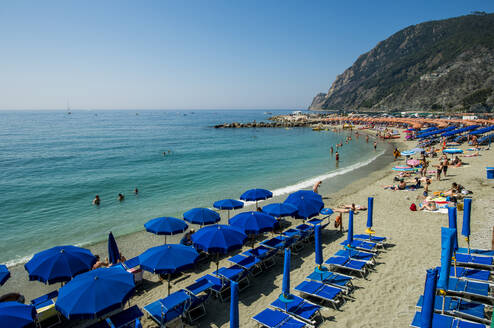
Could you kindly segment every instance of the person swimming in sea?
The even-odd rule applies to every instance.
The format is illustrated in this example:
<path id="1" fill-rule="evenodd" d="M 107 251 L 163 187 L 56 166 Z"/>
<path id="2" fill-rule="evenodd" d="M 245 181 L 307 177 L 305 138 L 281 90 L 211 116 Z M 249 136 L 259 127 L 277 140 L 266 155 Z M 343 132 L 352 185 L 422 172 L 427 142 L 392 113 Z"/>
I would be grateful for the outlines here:
<path id="1" fill-rule="evenodd" d="M 138 191 L 139 193 L 137 186 L 134 191 L 134 194 L 137 195 L 138 195 Z"/>
<path id="2" fill-rule="evenodd" d="M 125 197 L 124 196 L 123 194 L 119 193 L 117 198 L 119 202 L 120 201 L 123 201 Z"/>
<path id="3" fill-rule="evenodd" d="M 99 195 L 96 195 L 92 202 L 93 205 L 100 205 L 100 199 Z"/>

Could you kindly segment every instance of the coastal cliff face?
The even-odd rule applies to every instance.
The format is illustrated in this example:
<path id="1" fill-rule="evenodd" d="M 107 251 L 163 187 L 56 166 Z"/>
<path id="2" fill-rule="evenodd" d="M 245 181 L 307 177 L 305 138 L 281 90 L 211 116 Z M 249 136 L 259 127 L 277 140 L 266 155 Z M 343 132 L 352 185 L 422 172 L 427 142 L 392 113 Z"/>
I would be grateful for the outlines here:
<path id="1" fill-rule="evenodd" d="M 321 93 L 315 96 L 309 109 L 356 110 L 422 110 L 491 112 L 494 108 L 494 14 L 476 14 L 443 20 L 428 22 L 408 27 L 396 33 L 387 39 L 378 43 L 372 50 L 360 56 L 351 67 L 338 76 L 331 86 L 327 94 Z"/>

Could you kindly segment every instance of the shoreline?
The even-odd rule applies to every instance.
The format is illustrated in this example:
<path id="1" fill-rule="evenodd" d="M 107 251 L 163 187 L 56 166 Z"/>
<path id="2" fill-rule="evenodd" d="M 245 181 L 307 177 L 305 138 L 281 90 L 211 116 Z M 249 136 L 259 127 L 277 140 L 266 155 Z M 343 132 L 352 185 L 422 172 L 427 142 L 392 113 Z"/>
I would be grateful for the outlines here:
<path id="1" fill-rule="evenodd" d="M 311 188 L 316 181 L 322 179 L 323 182 L 319 189 L 319 193 L 326 199 L 330 198 L 339 193 L 349 185 L 358 183 L 362 179 L 369 173 L 373 173 L 379 167 L 383 161 L 387 162 L 392 161 L 391 151 L 395 144 L 395 140 L 383 142 L 376 139 L 380 145 L 386 145 L 386 149 L 362 163 L 358 162 L 325 174 L 316 176 L 291 185 L 280 188 L 273 191 L 273 198 L 260 202 L 261 207 L 271 203 L 283 201 L 289 193 L 294 191 L 288 191 L 280 193 L 276 191 L 297 188 L 295 189 Z M 16 261 L 17 263 L 8 266 L 12 276 L 7 284 L 3 286 L 4 292 L 21 292 L 28 300 L 53 290 L 55 286 L 45 285 L 37 281 L 29 281 L 27 273 L 24 268 L 24 264 L 33 256 L 30 256 Z M 127 259 L 131 258 L 140 254 L 149 248 L 163 244 L 164 240 L 164 236 L 158 236 L 150 233 L 143 229 L 131 233 L 115 236 L 118 247 Z M 87 248 L 93 253 L 105 258 L 107 253 L 107 240 L 84 243 L 75 246 Z M 255 210 L 255 202 L 247 202 L 243 209 L 229 212 L 231 217 L 244 211 Z M 167 236 L 167 243 L 178 243 L 183 235 Z M 217 210 L 221 217 L 220 223 L 227 223 L 227 211 Z M 359 133 L 370 135 L 369 145 L 373 142 L 375 137 L 370 131 L 360 130 Z M 355 174 L 360 177 L 354 181 L 347 181 L 348 174 Z M 199 228 L 195 225 L 189 224 L 189 228 Z M 13 288 L 10 286 L 18 286 L 18 288 Z M 326 183 L 329 181 L 335 183 Z"/>

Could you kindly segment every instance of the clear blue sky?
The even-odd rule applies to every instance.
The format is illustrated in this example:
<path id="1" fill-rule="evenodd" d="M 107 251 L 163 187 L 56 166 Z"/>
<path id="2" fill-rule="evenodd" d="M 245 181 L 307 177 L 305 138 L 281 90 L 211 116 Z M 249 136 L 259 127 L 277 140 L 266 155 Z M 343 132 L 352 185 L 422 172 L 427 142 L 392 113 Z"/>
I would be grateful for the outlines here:
<path id="1" fill-rule="evenodd" d="M 425 21 L 464 15 L 476 10 L 494 12 L 494 1 L 490 0 L 343 1 L 264 0 L 186 1 L 116 1 L 32 0 L 2 1 L 0 8 L 0 109 L 64 109 L 69 99 L 72 108 L 99 109 L 171 109 L 306 108 L 316 93 L 326 92 L 335 77 L 352 64 L 357 57 L 402 28 Z"/>

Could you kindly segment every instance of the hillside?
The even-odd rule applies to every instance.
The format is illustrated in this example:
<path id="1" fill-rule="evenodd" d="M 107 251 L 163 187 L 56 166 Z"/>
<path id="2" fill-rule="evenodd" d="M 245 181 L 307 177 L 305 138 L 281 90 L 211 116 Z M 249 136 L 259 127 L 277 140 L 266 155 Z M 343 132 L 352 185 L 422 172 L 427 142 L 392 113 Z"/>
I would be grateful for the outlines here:
<path id="1" fill-rule="evenodd" d="M 378 43 L 373 49 L 359 57 L 353 65 L 336 78 L 327 94 L 321 93 L 315 96 L 309 109 L 366 110 L 432 110 L 490 112 L 494 110 L 494 14 L 475 14 L 443 20 L 427 22 L 405 28 L 385 40 Z"/>

